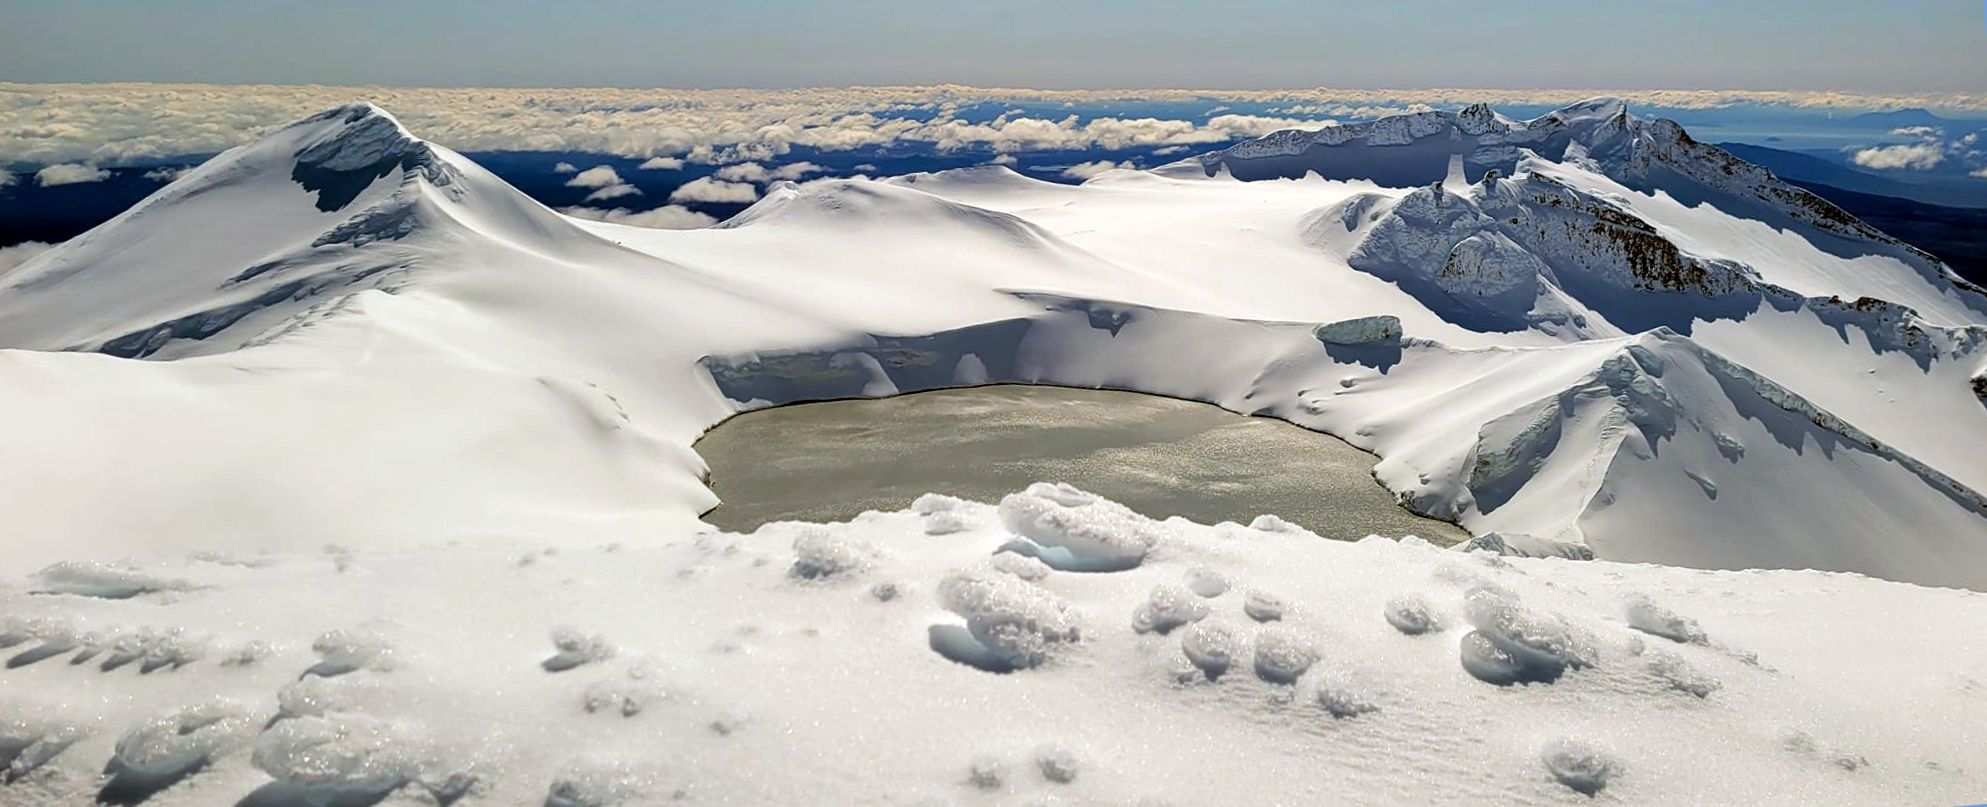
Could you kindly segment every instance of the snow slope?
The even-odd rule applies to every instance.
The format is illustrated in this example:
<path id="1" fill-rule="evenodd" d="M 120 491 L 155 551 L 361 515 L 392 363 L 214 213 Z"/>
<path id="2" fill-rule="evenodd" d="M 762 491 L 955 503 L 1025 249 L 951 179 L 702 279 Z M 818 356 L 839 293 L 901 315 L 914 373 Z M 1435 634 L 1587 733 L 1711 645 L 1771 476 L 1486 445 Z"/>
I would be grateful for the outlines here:
<path id="1" fill-rule="evenodd" d="M 1987 789 L 1977 752 L 1987 720 L 1987 602 L 1982 595 L 1816 572 L 1728 572 L 1457 553 L 1414 541 L 1329 542 L 1265 517 L 1252 526 L 1152 522 L 1071 489 L 1039 484 L 994 506 L 926 496 L 911 510 L 834 525 L 772 524 L 750 535 L 659 532 L 640 545 L 480 541 L 454 547 L 203 556 L 128 566 L 67 565 L 2 586 L 0 750 L 11 772 L 0 793 L 8 805 L 143 804 L 554 804 L 1518 804 L 1962 804 Z"/>
<path id="2" fill-rule="evenodd" d="M 1941 585 L 1987 586 L 1980 441 L 1986 303 L 1927 257 L 1681 132 L 1601 99 L 1522 123 L 1476 108 L 1265 138 L 1153 172 L 1111 171 L 1077 188 L 1032 181 L 1004 168 L 784 185 L 723 227 L 666 232 L 562 218 L 369 105 L 328 111 L 220 156 L 117 219 L 24 265 L 0 282 L 2 449 L 21 460 L 0 469 L 19 535 L 7 566 L 217 549 L 312 549 L 325 543 L 399 546 L 569 533 L 567 540 L 638 539 L 659 529 L 691 529 L 712 500 L 689 442 L 742 405 L 1004 380 L 1120 387 L 1204 400 L 1333 432 L 1384 457 L 1376 476 L 1415 510 L 1455 520 L 1507 551 L 1658 561 L 1696 566 L 1824 568 Z M 960 372 L 967 353 L 989 373 Z"/>

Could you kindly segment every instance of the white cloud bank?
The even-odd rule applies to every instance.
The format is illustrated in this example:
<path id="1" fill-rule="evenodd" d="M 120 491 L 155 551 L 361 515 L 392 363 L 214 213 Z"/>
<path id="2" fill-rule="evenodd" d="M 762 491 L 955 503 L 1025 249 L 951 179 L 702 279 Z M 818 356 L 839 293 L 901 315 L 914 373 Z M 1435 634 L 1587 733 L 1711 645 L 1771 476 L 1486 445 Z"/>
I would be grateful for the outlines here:
<path id="1" fill-rule="evenodd" d="M 669 197 L 671 202 L 693 202 L 741 204 L 756 201 L 759 195 L 757 190 L 752 184 L 719 180 L 711 177 L 701 177 L 678 187 Z"/>
<path id="2" fill-rule="evenodd" d="M 810 174 L 825 172 L 824 168 L 812 162 L 802 161 L 770 169 L 756 162 L 749 162 L 724 166 L 714 173 L 716 179 L 734 182 L 750 182 L 763 184 L 780 180 L 798 181 Z"/>
<path id="3" fill-rule="evenodd" d="M 685 165 L 685 161 L 676 157 L 656 156 L 649 159 L 637 167 L 641 170 L 681 170 Z"/>
<path id="4" fill-rule="evenodd" d="M 1328 118 L 1361 117 L 1420 107 L 1454 108 L 1480 101 L 1498 105 L 1559 105 L 1597 94 L 1596 90 L 1232 91 L 1052 91 L 942 86 L 788 90 L 452 89 L 242 85 L 77 84 L 49 85 L 0 83 L 0 155 L 31 164 L 75 163 L 118 164 L 138 159 L 212 153 L 246 142 L 282 124 L 340 104 L 369 99 L 393 112 L 418 135 L 461 151 L 569 151 L 714 164 L 775 162 L 796 146 L 832 151 L 897 144 L 997 151 L 1211 145 L 1280 128 L 1316 126 Z M 1632 91 L 1617 93 L 1639 108 L 1713 108 L 1749 103 L 1840 109 L 1925 107 L 1952 110 L 1987 110 L 1987 92 L 1878 95 L 1820 92 Z M 956 110 L 985 103 L 1050 105 L 1121 104 L 1139 101 L 1258 105 L 1291 117 L 1221 114 L 1203 121 L 1144 118 L 1048 119 L 1009 113 L 989 122 L 959 120 Z"/>
<path id="5" fill-rule="evenodd" d="M 1935 167 L 1944 161 L 1944 149 L 1937 143 L 1917 143 L 1867 148 L 1857 151 L 1852 158 L 1855 164 L 1862 167 L 1880 170 L 1925 170 Z"/>
<path id="6" fill-rule="evenodd" d="M 111 172 L 92 165 L 76 163 L 65 163 L 46 166 L 35 174 L 37 183 L 44 187 L 50 187 L 101 182 L 110 178 Z"/>
<path id="7" fill-rule="evenodd" d="M 668 205 L 663 207 L 645 211 L 635 211 L 625 208 L 618 208 L 606 210 L 582 207 L 570 207 L 559 210 L 563 214 L 577 218 L 658 229 L 696 229 L 711 226 L 718 221 L 712 216 L 677 205 Z"/>
<path id="8" fill-rule="evenodd" d="M 1129 160 L 1115 163 L 1108 160 L 1099 160 L 1073 165 L 1061 172 L 1061 176 L 1073 179 L 1086 180 L 1112 170 L 1135 168 L 1134 164 Z"/>
<path id="9" fill-rule="evenodd" d="M 616 185 L 624 184 L 617 171 L 610 165 L 599 165 L 577 173 L 565 183 L 567 187 L 586 188 L 604 188 Z"/>
<path id="10" fill-rule="evenodd" d="M 54 244 L 32 241 L 0 247 L 0 275 L 4 275 L 29 260 L 53 248 Z"/>

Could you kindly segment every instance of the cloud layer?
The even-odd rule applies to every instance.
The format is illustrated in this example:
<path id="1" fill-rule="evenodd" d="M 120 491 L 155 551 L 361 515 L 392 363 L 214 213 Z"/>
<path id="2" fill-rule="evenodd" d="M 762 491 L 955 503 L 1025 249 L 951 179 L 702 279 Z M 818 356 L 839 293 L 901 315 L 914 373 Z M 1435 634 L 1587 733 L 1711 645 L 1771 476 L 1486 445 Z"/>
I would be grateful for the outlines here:
<path id="1" fill-rule="evenodd" d="M 35 173 L 36 182 L 44 187 L 101 182 L 111 177 L 111 172 L 95 166 L 76 163 L 51 164 Z"/>
<path id="2" fill-rule="evenodd" d="M 364 99 L 380 103 L 423 138 L 463 151 L 569 151 L 716 164 L 772 161 L 799 145 L 830 151 L 896 144 L 1003 152 L 1058 149 L 1195 146 L 1338 118 L 1365 117 L 1424 106 L 1451 108 L 1482 100 L 1495 105 L 1558 105 L 1596 94 L 1591 90 L 1239 91 L 1052 91 L 942 86 L 788 90 L 430 89 L 244 85 L 74 84 L 38 85 L 0 83 L 0 160 L 46 165 L 58 163 L 123 164 L 134 160 L 219 152 L 312 112 Z M 1819 92 L 1643 91 L 1618 93 L 1640 108 L 1713 109 L 1743 103 L 1846 109 L 1929 107 L 1953 110 L 1987 110 L 1987 93 L 1883 95 Z M 1140 103 L 1253 104 L 1269 115 L 1217 114 L 1204 118 L 1107 117 L 1089 120 L 1015 110 Z M 1008 113 L 987 121 L 964 121 L 960 110 L 988 103 L 1011 107 Z"/>
<path id="3" fill-rule="evenodd" d="M 1872 146 L 1854 151 L 1850 158 L 1857 166 L 1877 170 L 1908 170 L 1929 171 L 1949 161 L 1955 162 L 1963 171 L 1987 161 L 1987 155 L 1976 148 L 1980 136 L 1976 133 L 1969 133 L 1957 138 L 1948 138 L 1944 129 L 1930 126 L 1913 126 L 1891 130 L 1891 136 L 1916 138 L 1918 142 Z M 1987 169 L 1972 171 L 1971 176 L 1981 176 Z"/>
<path id="4" fill-rule="evenodd" d="M 715 217 L 677 205 L 667 205 L 663 207 L 645 211 L 634 211 L 627 208 L 602 209 L 582 207 L 563 208 L 560 212 L 573 217 L 606 222 L 658 229 L 695 229 L 709 226 L 717 222 Z"/>
<path id="5" fill-rule="evenodd" d="M 760 195 L 752 184 L 720 180 L 710 177 L 701 177 L 678 187 L 668 197 L 671 202 L 689 202 L 743 204 L 756 201 Z"/>

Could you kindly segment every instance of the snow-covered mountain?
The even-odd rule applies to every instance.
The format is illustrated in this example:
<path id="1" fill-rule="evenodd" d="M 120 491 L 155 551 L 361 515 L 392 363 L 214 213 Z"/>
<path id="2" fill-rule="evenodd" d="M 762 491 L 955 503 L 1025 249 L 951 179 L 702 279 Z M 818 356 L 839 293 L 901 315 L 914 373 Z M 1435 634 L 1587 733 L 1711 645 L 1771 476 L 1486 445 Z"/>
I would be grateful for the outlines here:
<path id="1" fill-rule="evenodd" d="M 970 352 L 998 379 L 1128 387 L 1272 414 L 1339 435 L 1384 457 L 1378 476 L 1413 507 L 1521 547 L 1705 566 L 1824 568 L 1948 585 L 1987 585 L 1987 455 L 1972 449 L 1987 432 L 1982 376 L 1987 298 L 1920 253 L 1660 121 L 1642 121 L 1604 99 L 1519 123 L 1480 107 L 1264 137 L 1154 172 L 1113 172 L 1077 188 L 1029 180 L 1003 168 L 779 186 L 737 219 L 707 231 L 654 231 L 567 219 L 536 204 L 459 155 L 418 139 L 373 106 L 332 110 L 218 157 L 122 216 L 0 279 L 0 326 L 13 420 L 6 484 L 25 494 L 23 566 L 79 555 L 268 548 L 525 530 L 577 520 L 615 530 L 688 523 L 711 503 L 688 442 L 750 397 L 776 401 L 952 385 L 950 365 L 847 359 L 917 338 L 955 364 Z M 1374 316 L 1394 318 L 1354 349 L 1289 335 Z M 74 467 L 76 445 L 140 445 L 119 468 Z M 773 353 L 819 358 L 806 384 L 769 382 L 796 362 L 750 362 Z M 219 524 L 210 515 L 216 496 L 235 504 Z M 120 508 L 97 507 L 102 490 L 120 490 Z"/>
<path id="2" fill-rule="evenodd" d="M 833 804 L 1080 791 L 1084 801 L 1210 801 L 1272 760 L 1346 753 L 1373 777 L 1324 777 L 1287 765 L 1293 801 L 1428 799 L 1466 781 L 1476 802 L 1551 803 L 1600 787 L 1642 801 L 1751 802 L 1775 782 L 1825 801 L 1955 800 L 1984 780 L 1962 760 L 1984 701 L 1966 669 L 1983 659 L 1981 595 L 1809 572 L 1709 572 L 1612 564 L 1858 572 L 1905 583 L 1987 589 L 1987 296 L 1928 257 L 1757 168 L 1603 98 L 1522 123 L 1480 107 L 1273 135 L 1150 172 L 1112 171 L 1076 187 L 1034 181 L 1004 168 L 778 185 L 746 213 L 707 231 L 651 230 L 564 218 L 369 105 L 330 110 L 215 158 L 125 214 L 0 278 L 0 475 L 10 536 L 0 593 L 5 643 L 25 648 L 1 675 L 0 752 L 47 803 L 67 803 L 112 758 L 114 798 L 166 803 L 344 801 L 614 803 L 637 797 L 769 801 L 809 781 Z M 1333 433 L 1382 457 L 1374 475 L 1409 507 L 1471 529 L 1475 555 L 1382 541 L 1322 547 L 1278 526 L 1158 524 L 1074 491 L 1044 486 L 994 507 L 938 500 L 850 525 L 721 536 L 695 519 L 715 503 L 690 442 L 745 406 L 992 382 L 1112 387 L 1200 400 Z M 562 773 L 560 753 L 640 735 L 683 750 L 678 772 L 644 762 Z M 970 722 L 906 745 L 829 742 L 824 724 L 876 738 L 964 701 L 997 726 L 998 749 Z M 1018 540 L 1103 556 L 1110 573 L 1058 572 L 1003 549 Z M 1222 751 L 1195 768 L 1166 725 L 1191 712 Z M 1572 743 L 1595 714 L 1663 730 Z M 542 669 L 514 639 L 573 620 Z M 1694 633 L 1643 594 L 1694 603 L 1713 640 Z M 1434 789 L 1374 790 L 1393 765 Z M 127 664 L 175 672 L 129 684 L 110 677 Z M 1508 700 L 1492 685 L 1552 679 L 1582 671 Z M 1212 668 L 1253 653 L 1253 672 L 1226 678 Z M 1682 640 L 1651 652 L 1629 627 Z M 1816 684 L 1883 679 L 1884 693 Z M 1936 665 L 1891 652 L 1939 645 Z M 453 611 L 490 614 L 465 631 Z"/>

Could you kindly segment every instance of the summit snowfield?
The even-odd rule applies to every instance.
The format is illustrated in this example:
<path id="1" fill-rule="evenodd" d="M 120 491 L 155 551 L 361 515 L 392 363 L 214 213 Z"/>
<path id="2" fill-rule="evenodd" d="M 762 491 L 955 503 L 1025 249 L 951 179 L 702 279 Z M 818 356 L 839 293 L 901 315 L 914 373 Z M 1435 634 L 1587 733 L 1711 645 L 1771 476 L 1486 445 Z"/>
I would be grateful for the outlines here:
<path id="1" fill-rule="evenodd" d="M 1758 803 L 1964 803 L 1987 791 L 1976 759 L 1987 703 L 1987 466 L 1987 296 L 1927 255 L 1663 122 L 1600 98 L 1525 122 L 1479 107 L 1268 136 L 1148 172 L 1111 170 L 1076 187 L 1039 182 L 999 166 L 888 178 L 779 183 L 747 212 L 708 230 L 653 230 L 563 217 L 368 104 L 325 111 L 216 157 L 117 218 L 0 276 L 0 480 L 10 550 L 0 562 L 0 756 L 4 803 L 323 804 L 917 803 L 1400 803 Z M 995 505 L 927 497 L 913 511 L 726 535 L 696 519 L 715 504 L 691 442 L 746 407 L 1001 382 L 1115 388 L 1193 399 L 1330 433 L 1381 456 L 1374 477 L 1413 511 L 1459 523 L 1478 538 L 1458 552 L 1395 537 L 1328 543 L 1268 516 L 1249 526 L 1155 522 L 1076 489 L 1040 484 Z"/>

